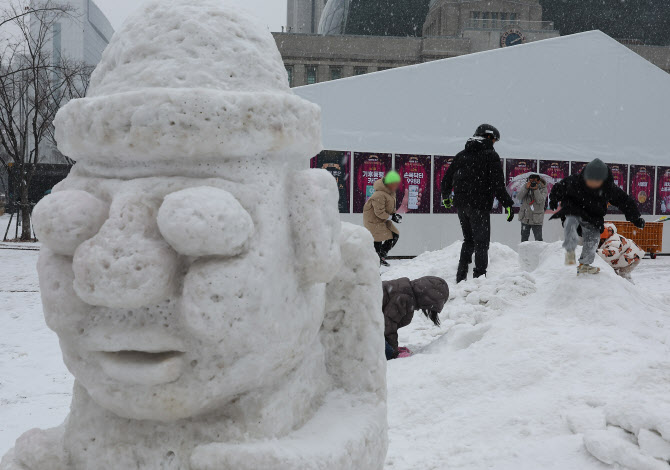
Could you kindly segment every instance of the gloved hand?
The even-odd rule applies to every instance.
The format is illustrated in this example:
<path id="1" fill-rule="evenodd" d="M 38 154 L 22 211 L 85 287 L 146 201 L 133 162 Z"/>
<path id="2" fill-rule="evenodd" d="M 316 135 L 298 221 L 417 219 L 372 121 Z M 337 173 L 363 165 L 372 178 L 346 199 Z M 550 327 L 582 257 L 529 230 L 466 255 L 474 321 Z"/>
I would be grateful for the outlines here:
<path id="1" fill-rule="evenodd" d="M 513 209 L 512 207 L 508 207 L 506 208 L 505 209 L 505 213 L 507 216 L 507 220 L 508 222 L 512 222 L 514 218 L 514 214 Z"/>
<path id="2" fill-rule="evenodd" d="M 634 221 L 633 222 L 633 223 L 637 228 L 644 229 L 646 224 L 646 221 L 642 218 L 640 216 L 640 218 Z"/>
<path id="3" fill-rule="evenodd" d="M 554 199 L 551 199 L 549 203 L 549 209 L 553 211 L 556 211 L 558 208 L 558 201 Z"/>
<path id="4" fill-rule="evenodd" d="M 449 197 L 450 198 L 443 198 L 442 203 L 444 207 L 448 210 L 452 209 L 454 204 L 453 203 L 453 198 Z"/>
<path id="5" fill-rule="evenodd" d="M 396 223 L 401 223 L 403 218 L 400 214 L 395 213 L 391 215 L 391 217 L 392 221 Z"/>

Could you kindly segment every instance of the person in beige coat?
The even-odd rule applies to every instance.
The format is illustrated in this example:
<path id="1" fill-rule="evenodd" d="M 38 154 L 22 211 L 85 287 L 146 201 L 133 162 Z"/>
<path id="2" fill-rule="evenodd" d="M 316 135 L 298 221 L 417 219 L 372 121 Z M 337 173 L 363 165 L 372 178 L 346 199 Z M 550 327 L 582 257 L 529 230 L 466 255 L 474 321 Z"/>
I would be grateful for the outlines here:
<path id="1" fill-rule="evenodd" d="M 518 198 L 521 202 L 519 217 L 521 224 L 521 241 L 526 243 L 529 239 L 531 230 L 532 230 L 536 241 L 543 241 L 543 227 L 545 215 L 545 206 L 548 194 L 546 181 L 536 174 L 531 174 L 527 182 L 518 194 Z"/>
<path id="2" fill-rule="evenodd" d="M 389 266 L 386 260 L 388 253 L 396 244 L 399 238 L 399 232 L 393 222 L 400 223 L 403 217 L 396 213 L 396 192 L 399 186 L 401 179 L 399 174 L 394 171 L 390 171 L 384 178 L 377 181 L 373 185 L 375 192 L 365 204 L 363 212 L 364 224 L 373 236 L 375 249 L 379 256 L 381 265 L 385 266 Z"/>

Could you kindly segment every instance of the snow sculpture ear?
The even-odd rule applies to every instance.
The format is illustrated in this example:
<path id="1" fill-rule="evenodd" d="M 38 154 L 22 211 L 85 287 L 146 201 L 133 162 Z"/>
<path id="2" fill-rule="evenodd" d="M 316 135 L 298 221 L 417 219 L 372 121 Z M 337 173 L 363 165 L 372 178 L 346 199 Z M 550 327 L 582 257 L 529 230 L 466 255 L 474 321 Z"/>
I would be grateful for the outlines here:
<path id="1" fill-rule="evenodd" d="M 288 204 L 293 235 L 295 255 L 299 272 L 304 283 L 324 283 L 330 281 L 339 269 L 341 261 L 340 244 L 340 233 L 341 225 L 338 205 L 339 195 L 336 182 L 332 175 L 325 170 L 307 170 L 291 174 L 288 184 L 289 188 Z"/>
<path id="2" fill-rule="evenodd" d="M 383 294 L 378 265 L 378 257 L 374 249 L 372 236 L 365 228 L 349 223 L 342 223 L 340 243 L 341 247 L 342 264 L 326 287 L 326 314 L 320 334 L 326 353 L 326 361 L 335 384 L 349 391 L 357 393 L 363 392 L 376 394 L 381 401 L 386 401 L 386 360 L 383 352 L 384 346 L 384 318 L 381 314 Z"/>

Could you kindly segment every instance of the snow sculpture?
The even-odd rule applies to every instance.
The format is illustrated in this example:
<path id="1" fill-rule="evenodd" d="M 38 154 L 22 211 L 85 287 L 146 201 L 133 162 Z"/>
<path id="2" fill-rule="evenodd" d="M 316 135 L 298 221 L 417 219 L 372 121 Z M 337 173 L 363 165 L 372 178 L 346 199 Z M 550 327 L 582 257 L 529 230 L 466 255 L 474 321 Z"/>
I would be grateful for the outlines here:
<path id="1" fill-rule="evenodd" d="M 223 0 L 150 0 L 131 17 L 113 39 L 93 76 L 88 98 L 70 102 L 56 117 L 59 148 L 78 162 L 69 177 L 35 209 L 36 229 L 43 242 L 38 268 L 46 321 L 59 336 L 65 363 L 76 378 L 71 413 L 62 427 L 28 431 L 2 460 L 0 470 L 251 469 L 367 470 L 382 469 L 386 451 L 386 393 L 380 278 L 370 236 L 364 229 L 339 223 L 336 182 L 321 170 L 295 170 L 320 150 L 320 112 L 318 107 L 295 96 L 288 87 L 284 68 L 271 34 Z"/>

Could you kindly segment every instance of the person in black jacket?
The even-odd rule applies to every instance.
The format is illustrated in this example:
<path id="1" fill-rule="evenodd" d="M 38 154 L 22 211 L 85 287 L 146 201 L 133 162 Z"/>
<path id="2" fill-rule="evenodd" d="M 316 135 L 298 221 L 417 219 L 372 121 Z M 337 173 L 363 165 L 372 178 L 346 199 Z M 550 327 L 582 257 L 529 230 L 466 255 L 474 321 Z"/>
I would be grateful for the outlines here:
<path id="1" fill-rule="evenodd" d="M 566 265 L 576 265 L 576 259 L 575 250 L 579 241 L 579 233 L 583 238 L 583 246 L 578 274 L 597 274 L 601 270 L 591 265 L 594 261 L 599 242 L 600 236 L 604 229 L 604 220 L 609 204 L 613 205 L 623 212 L 627 219 L 639 228 L 644 228 L 646 222 L 642 218 L 635 202 L 629 195 L 615 184 L 612 172 L 606 164 L 599 159 L 595 159 L 587 165 L 580 174 L 569 176 L 554 186 L 551 193 L 550 210 L 557 210 L 560 202 L 561 209 L 551 219 L 562 219 L 565 230 L 565 240 L 563 245 L 566 250 Z"/>
<path id="2" fill-rule="evenodd" d="M 490 214 L 496 197 L 505 209 L 507 220 L 511 222 L 514 217 L 512 210 L 514 202 L 506 190 L 504 174 L 500 158 L 494 149 L 494 144 L 500 140 L 500 133 L 495 127 L 485 124 L 478 128 L 473 138 L 469 139 L 464 150 L 458 154 L 444 176 L 441 186 L 441 192 L 444 206 L 448 209 L 455 205 L 458 210 L 458 214 L 464 238 L 457 274 L 457 283 L 466 280 L 473 253 L 475 257 L 474 278 L 485 276 L 488 268 L 488 254 L 490 242 Z M 452 188 L 454 195 L 452 199 Z"/>

